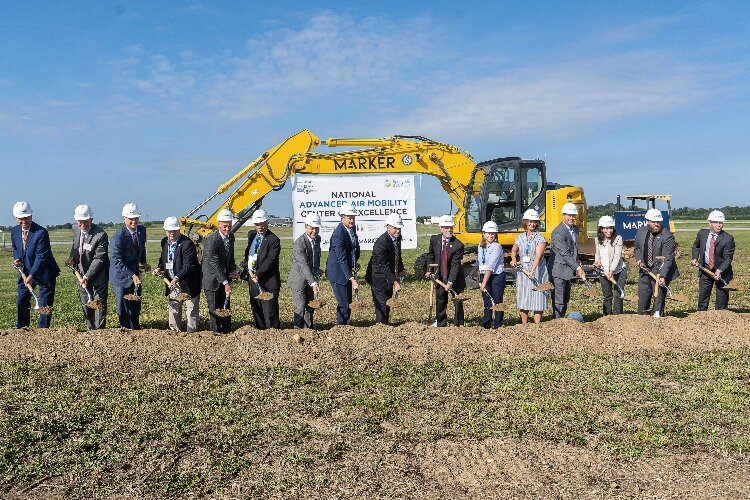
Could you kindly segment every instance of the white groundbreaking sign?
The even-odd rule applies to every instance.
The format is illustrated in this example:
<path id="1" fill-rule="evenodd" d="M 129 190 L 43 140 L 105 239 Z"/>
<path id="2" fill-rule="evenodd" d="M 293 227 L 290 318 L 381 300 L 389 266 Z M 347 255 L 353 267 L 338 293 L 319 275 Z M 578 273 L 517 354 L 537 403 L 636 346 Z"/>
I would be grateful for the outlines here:
<path id="1" fill-rule="evenodd" d="M 292 197 L 294 220 L 294 235 L 295 239 L 304 233 L 304 217 L 311 212 L 318 213 L 323 221 L 320 233 L 322 251 L 328 251 L 331 234 L 340 222 L 339 208 L 348 201 L 356 206 L 359 213 L 356 219 L 357 233 L 362 250 L 372 250 L 374 241 L 386 231 L 385 220 L 387 216 L 394 213 L 400 215 L 404 223 L 402 231 L 402 249 L 412 249 L 417 247 L 414 175 L 324 175 L 296 174 Z"/>

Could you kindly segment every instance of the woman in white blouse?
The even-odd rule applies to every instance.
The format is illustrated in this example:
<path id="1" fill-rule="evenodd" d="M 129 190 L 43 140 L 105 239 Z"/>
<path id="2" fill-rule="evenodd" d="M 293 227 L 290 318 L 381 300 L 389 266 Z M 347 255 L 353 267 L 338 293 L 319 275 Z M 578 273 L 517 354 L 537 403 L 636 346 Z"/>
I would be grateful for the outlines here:
<path id="1" fill-rule="evenodd" d="M 622 256 L 623 241 L 621 236 L 616 233 L 614 219 L 609 216 L 604 216 L 599 219 L 596 241 L 596 249 L 594 266 L 599 267 L 604 275 L 599 278 L 603 293 L 603 315 L 621 314 L 623 310 L 623 301 L 613 289 L 612 279 L 617 283 L 620 289 L 624 290 L 627 278 L 627 269 Z"/>
<path id="2" fill-rule="evenodd" d="M 494 221 L 487 221 L 482 228 L 482 240 L 478 249 L 477 261 L 475 267 L 475 272 L 478 272 L 480 288 L 484 302 L 484 312 L 482 324 L 483 328 L 497 328 L 503 325 L 504 312 L 490 310 L 493 304 L 503 303 L 505 285 L 504 258 L 502 246 L 497 241 L 498 226 Z"/>

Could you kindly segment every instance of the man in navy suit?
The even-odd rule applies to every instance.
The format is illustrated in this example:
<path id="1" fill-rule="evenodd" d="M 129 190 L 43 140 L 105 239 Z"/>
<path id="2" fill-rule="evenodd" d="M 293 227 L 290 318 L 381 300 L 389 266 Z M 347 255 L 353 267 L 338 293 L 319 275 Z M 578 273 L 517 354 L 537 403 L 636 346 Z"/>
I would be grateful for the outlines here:
<path id="1" fill-rule="evenodd" d="M 371 258 L 368 264 L 365 280 L 372 285 L 371 287 L 375 309 L 376 323 L 389 324 L 390 312 L 390 307 L 387 302 L 401 287 L 398 277 L 405 271 L 401 255 L 401 250 L 403 221 L 398 214 L 389 214 L 386 220 L 386 231 L 378 238 L 374 244 Z"/>
<path id="2" fill-rule="evenodd" d="M 360 256 L 360 247 L 356 231 L 356 220 L 357 210 L 352 204 L 347 202 L 338 210 L 342 221 L 336 228 L 331 236 L 329 251 L 326 266 L 326 276 L 331 283 L 332 289 L 337 301 L 337 307 L 336 316 L 337 324 L 344 325 L 349 323 L 351 312 L 350 306 L 353 291 L 359 287 L 353 271 Z"/>
<path id="3" fill-rule="evenodd" d="M 56 277 L 61 273 L 52 253 L 47 230 L 32 221 L 33 210 L 26 201 L 16 202 L 13 208 L 13 214 L 18 224 L 12 228 L 11 232 L 14 266 L 21 268 L 27 277 L 23 279 L 19 276 L 18 282 L 17 315 L 16 328 L 22 328 L 30 325 L 30 312 L 31 292 L 28 287 L 39 286 L 38 298 L 40 307 L 52 307 L 54 303 Z M 51 314 L 40 314 L 38 320 L 38 327 L 43 328 L 49 327 L 51 319 Z"/>
<path id="4" fill-rule="evenodd" d="M 729 283 L 733 277 L 732 263 L 735 250 L 735 242 L 733 236 L 723 230 L 725 219 L 723 212 L 715 210 L 710 213 L 708 218 L 710 229 L 703 229 L 699 230 L 692 248 L 692 265 L 701 266 L 708 269 L 713 275 L 709 275 L 699 269 L 699 286 L 698 311 L 704 311 L 708 309 L 712 288 L 716 285 L 716 293 L 715 308 L 719 310 L 728 308 L 729 292 L 723 283 Z"/>
<path id="5" fill-rule="evenodd" d="M 253 214 L 251 220 L 256 230 L 248 232 L 248 243 L 244 256 L 250 279 L 248 280 L 250 296 L 250 303 L 255 324 L 259 330 L 271 328 L 280 329 L 279 310 L 279 293 L 281 285 L 279 259 L 281 246 L 279 238 L 268 228 L 268 217 L 264 209 L 258 209 Z M 274 295 L 270 300 L 262 300 L 254 298 L 261 294 L 261 289 Z"/>
<path id="6" fill-rule="evenodd" d="M 110 267 L 109 278 L 113 288 L 117 305 L 117 311 L 121 327 L 136 330 L 141 329 L 139 319 L 141 308 L 141 301 L 125 299 L 125 295 L 133 294 L 136 286 L 141 284 L 139 264 L 147 272 L 151 269 L 146 260 L 146 227 L 139 225 L 140 211 L 135 203 L 126 203 L 123 208 L 122 213 L 124 224 L 113 236 L 111 242 Z"/>

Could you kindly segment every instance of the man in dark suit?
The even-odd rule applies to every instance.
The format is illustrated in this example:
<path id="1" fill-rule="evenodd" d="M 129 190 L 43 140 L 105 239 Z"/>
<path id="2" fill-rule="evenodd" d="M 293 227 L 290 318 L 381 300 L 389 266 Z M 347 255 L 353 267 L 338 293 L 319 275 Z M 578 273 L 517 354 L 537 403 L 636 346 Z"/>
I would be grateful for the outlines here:
<path id="1" fill-rule="evenodd" d="M 166 235 L 161 242 L 161 253 L 155 273 L 170 280 L 169 286 L 165 284 L 165 294 L 168 298 L 168 319 L 170 329 L 183 332 L 196 332 L 198 328 L 199 316 L 199 302 L 201 286 L 201 269 L 197 257 L 195 245 L 190 239 L 180 233 L 180 225 L 177 217 L 171 216 L 165 219 L 163 225 Z M 190 297 L 183 301 L 177 300 L 171 295 L 177 291 Z M 182 308 L 184 302 L 187 322 L 182 319 Z"/>
<path id="2" fill-rule="evenodd" d="M 340 325 L 349 324 L 351 313 L 350 304 L 352 300 L 353 291 L 359 287 L 354 272 L 360 254 L 360 247 L 356 230 L 356 216 L 358 212 L 352 204 L 347 202 L 339 210 L 341 222 L 332 233 L 326 267 L 326 276 L 331 283 L 332 289 L 337 301 L 336 322 Z"/>
<path id="3" fill-rule="evenodd" d="M 387 302 L 401 286 L 397 276 L 405 271 L 401 255 L 401 232 L 403 225 L 401 217 L 397 214 L 390 214 L 386 220 L 386 231 L 374 243 L 372 255 L 367 268 L 366 279 L 371 285 L 376 317 L 376 323 L 389 324 L 390 307 Z"/>
<path id="4" fill-rule="evenodd" d="M 231 332 L 231 317 L 220 317 L 215 314 L 216 309 L 224 307 L 225 299 L 232 294 L 233 289 L 231 281 L 239 278 L 238 269 L 235 262 L 234 251 L 235 236 L 231 231 L 232 227 L 233 215 L 229 209 L 222 209 L 217 215 L 218 230 L 207 237 L 203 245 L 204 250 L 202 264 L 202 287 L 206 296 L 211 330 L 218 334 Z"/>
<path id="5" fill-rule="evenodd" d="M 454 220 L 449 214 L 440 217 L 439 223 L 441 234 L 432 236 L 430 240 L 430 262 L 437 263 L 437 277 L 446 285 L 445 289 L 441 285 L 436 286 L 436 326 L 441 327 L 447 326 L 447 308 L 451 290 L 461 294 L 465 288 L 465 278 L 461 261 L 464 253 L 464 245 L 453 234 Z M 464 322 L 464 313 L 463 304 L 459 301 L 454 301 L 455 314 L 454 319 L 455 326 L 462 326 Z M 428 272 L 425 277 L 430 277 Z"/>
<path id="6" fill-rule="evenodd" d="M 287 283 L 291 290 L 294 308 L 294 328 L 312 328 L 314 310 L 308 304 L 319 291 L 319 278 L 321 274 L 320 266 L 321 258 L 321 239 L 319 235 L 321 224 L 320 216 L 315 213 L 308 213 L 305 218 L 305 233 L 294 242 L 292 259 L 292 263 L 289 271 Z"/>
<path id="7" fill-rule="evenodd" d="M 579 232 L 578 227 L 575 223 L 579 211 L 574 203 L 566 203 L 562 209 L 562 216 L 563 220 L 553 231 L 551 236 L 550 253 L 548 264 L 549 273 L 552 278 L 554 289 L 552 290 L 553 318 L 565 318 L 568 303 L 570 299 L 571 283 L 575 276 L 585 281 L 585 273 L 578 261 L 577 243 Z"/>
<path id="8" fill-rule="evenodd" d="M 21 268 L 25 274 L 27 278 L 18 277 L 17 315 L 16 328 L 29 327 L 30 322 L 31 292 L 28 287 L 39 286 L 38 297 L 40 307 L 53 307 L 55 293 L 56 277 L 61 273 L 52 253 L 48 233 L 45 228 L 33 222 L 32 217 L 33 210 L 27 202 L 21 201 L 14 204 L 13 214 L 18 224 L 11 229 L 11 236 L 14 262 L 14 266 Z M 45 328 L 50 326 L 52 312 L 48 314 L 40 314 L 38 320 L 38 327 Z"/>
<path id="9" fill-rule="evenodd" d="M 650 209 L 645 213 L 646 224 L 638 229 L 634 243 L 634 255 L 637 265 L 659 275 L 659 289 L 651 310 L 654 317 L 662 317 L 664 313 L 664 308 L 666 292 L 663 286 L 668 286 L 671 281 L 679 276 L 675 257 L 676 241 L 670 231 L 662 226 L 663 217 L 659 209 Z M 648 314 L 654 289 L 654 282 L 646 270 L 640 269 L 638 285 L 638 314 Z M 656 257 L 664 257 L 663 260 Z"/>
<path id="10" fill-rule="evenodd" d="M 74 217 L 77 223 L 73 228 L 73 240 L 68 263 L 75 267 L 82 278 L 78 284 L 78 292 L 82 307 L 85 323 L 88 330 L 102 329 L 106 327 L 107 299 L 108 301 L 109 261 L 108 251 L 109 243 L 107 233 L 93 222 L 93 213 L 89 205 L 83 204 L 76 207 Z M 99 308 L 93 309 L 86 306 L 90 298 L 99 303 Z"/>
<path id="11" fill-rule="evenodd" d="M 729 292 L 721 282 L 729 283 L 733 277 L 732 262 L 735 249 L 735 243 L 732 235 L 723 231 L 725 216 L 721 211 L 715 210 L 710 213 L 708 219 L 711 228 L 699 230 L 692 248 L 692 265 L 706 267 L 714 275 L 710 276 L 701 270 L 698 271 L 699 285 L 698 310 L 703 311 L 707 310 L 713 286 L 716 285 L 716 295 L 715 306 L 716 310 L 727 309 L 729 300 Z"/>
<path id="12" fill-rule="evenodd" d="M 120 327 L 137 330 L 141 328 L 139 320 L 141 308 L 141 302 L 137 300 L 127 300 L 124 296 L 135 293 L 135 288 L 141 284 L 140 266 L 147 272 L 151 270 L 146 260 L 146 228 L 138 223 L 141 213 L 135 203 L 128 203 L 123 206 L 122 213 L 124 224 L 112 237 L 111 244 L 109 279 L 114 291 Z"/>
<path id="13" fill-rule="evenodd" d="M 248 244 L 245 251 L 245 260 L 250 278 L 248 282 L 250 295 L 250 303 L 256 328 L 262 330 L 270 328 L 280 329 L 279 308 L 279 294 L 281 283 L 279 265 L 280 247 L 280 240 L 273 232 L 268 229 L 268 218 L 265 210 L 259 209 L 253 213 L 251 220 L 255 227 L 255 231 L 248 232 Z M 255 299 L 262 292 L 272 293 L 273 297 L 268 300 Z"/>

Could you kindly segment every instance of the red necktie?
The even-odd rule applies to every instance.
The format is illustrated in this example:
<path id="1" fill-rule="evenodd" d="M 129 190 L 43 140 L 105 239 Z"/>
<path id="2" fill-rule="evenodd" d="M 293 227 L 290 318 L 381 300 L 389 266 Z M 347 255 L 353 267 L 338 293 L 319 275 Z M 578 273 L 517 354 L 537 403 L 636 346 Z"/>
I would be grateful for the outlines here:
<path id="1" fill-rule="evenodd" d="M 136 254 L 140 253 L 139 252 L 139 246 L 138 241 L 137 232 L 136 230 L 133 234 L 133 243 Z"/>
<path id="2" fill-rule="evenodd" d="M 443 242 L 441 258 L 441 272 L 444 278 L 447 278 L 448 274 L 448 261 L 447 240 L 443 238 Z"/>
<path id="3" fill-rule="evenodd" d="M 709 270 L 713 270 L 714 269 L 715 261 L 715 248 L 716 234 L 711 234 L 711 239 L 709 247 L 709 255 L 708 266 Z"/>

